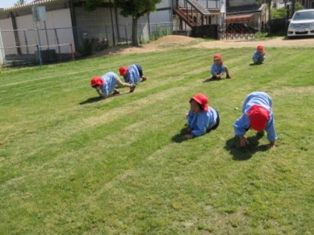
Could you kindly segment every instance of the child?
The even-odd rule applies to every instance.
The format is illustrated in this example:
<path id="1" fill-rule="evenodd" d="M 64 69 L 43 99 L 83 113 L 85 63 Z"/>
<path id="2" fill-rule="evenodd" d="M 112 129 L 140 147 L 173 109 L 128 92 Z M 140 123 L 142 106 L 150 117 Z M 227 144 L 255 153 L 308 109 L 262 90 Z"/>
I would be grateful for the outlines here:
<path id="1" fill-rule="evenodd" d="M 187 116 L 187 133 L 184 137 L 188 139 L 202 135 L 209 131 L 217 129 L 218 126 L 220 121 L 218 112 L 213 108 L 208 106 L 208 99 L 205 95 L 201 93 L 196 93 L 190 100 L 190 110 Z"/>
<path id="2" fill-rule="evenodd" d="M 214 58 L 213 56 L 214 62 L 211 67 L 211 72 L 212 76 L 211 79 L 216 79 L 220 80 L 224 74 L 225 72 L 226 74 L 226 78 L 229 79 L 231 78 L 227 67 L 223 64 L 223 62 L 221 54 L 217 53 L 218 54 L 214 54 Z"/>
<path id="3" fill-rule="evenodd" d="M 252 60 L 253 58 L 253 64 L 262 64 L 265 58 L 265 49 L 263 45 L 258 45 L 254 54 L 253 55 Z"/>
<path id="4" fill-rule="evenodd" d="M 248 142 L 244 135 L 249 128 L 253 129 L 262 134 L 266 129 L 268 139 L 270 143 L 268 147 L 273 147 L 277 138 L 277 137 L 274 125 L 274 116 L 272 110 L 272 99 L 267 93 L 263 92 L 253 92 L 248 95 L 244 101 L 242 109 L 242 113 L 243 113 L 241 117 L 237 119 L 233 126 L 234 126 L 235 135 L 240 138 L 240 146 L 242 147 L 246 146 Z"/>
<path id="5" fill-rule="evenodd" d="M 127 67 L 125 66 L 121 66 L 119 69 L 119 73 L 124 79 L 127 83 L 135 85 L 134 88 L 129 92 L 133 92 L 135 88 L 136 85 L 140 82 L 146 81 L 148 79 L 144 76 L 143 75 L 143 71 L 142 67 L 138 64 L 133 64 Z"/>
<path id="6" fill-rule="evenodd" d="M 126 87 L 130 87 L 130 89 L 131 89 L 135 86 L 130 84 L 122 82 L 119 78 L 118 75 L 113 72 L 109 72 L 101 76 L 93 76 L 90 82 L 92 87 L 95 88 L 100 97 L 107 98 L 107 97 L 119 94 L 119 92 L 116 88 L 116 86 Z"/>

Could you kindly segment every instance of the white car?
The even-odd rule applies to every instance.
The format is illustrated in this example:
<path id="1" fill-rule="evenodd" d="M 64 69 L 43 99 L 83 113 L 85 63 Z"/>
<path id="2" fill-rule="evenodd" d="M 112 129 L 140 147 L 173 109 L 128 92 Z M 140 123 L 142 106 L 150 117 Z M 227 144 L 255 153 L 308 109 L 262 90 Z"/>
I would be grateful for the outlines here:
<path id="1" fill-rule="evenodd" d="M 314 36 L 314 9 L 308 9 L 306 10 L 300 10 L 295 12 L 289 24 L 287 33 L 287 37 L 307 36 Z"/>

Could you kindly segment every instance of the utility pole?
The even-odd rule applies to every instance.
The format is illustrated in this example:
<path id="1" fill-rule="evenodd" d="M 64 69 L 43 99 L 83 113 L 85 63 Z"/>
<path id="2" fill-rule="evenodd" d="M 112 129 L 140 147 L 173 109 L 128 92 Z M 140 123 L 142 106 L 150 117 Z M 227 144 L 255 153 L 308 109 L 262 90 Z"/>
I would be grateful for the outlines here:
<path id="1" fill-rule="evenodd" d="M 292 17 L 295 11 L 296 0 L 292 0 L 291 3 L 292 3 L 290 15 L 290 19 Z"/>
<path id="2" fill-rule="evenodd" d="M 219 26 L 220 30 L 219 31 L 220 35 L 217 36 L 220 38 L 222 38 L 222 34 L 225 34 L 226 28 L 226 0 L 220 0 L 220 19 Z"/>

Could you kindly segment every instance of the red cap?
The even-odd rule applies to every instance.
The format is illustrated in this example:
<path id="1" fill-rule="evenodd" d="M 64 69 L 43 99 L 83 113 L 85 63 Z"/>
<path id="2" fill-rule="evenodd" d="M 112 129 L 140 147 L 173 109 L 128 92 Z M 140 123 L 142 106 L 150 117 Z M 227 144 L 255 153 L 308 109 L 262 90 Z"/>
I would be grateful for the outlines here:
<path id="1" fill-rule="evenodd" d="M 93 76 L 90 82 L 92 87 L 101 86 L 104 84 L 104 83 L 100 76 Z"/>
<path id="2" fill-rule="evenodd" d="M 194 101 L 201 105 L 201 106 L 204 111 L 208 111 L 208 99 L 205 95 L 201 93 L 196 93 L 198 94 L 195 94 L 192 98 Z"/>
<path id="3" fill-rule="evenodd" d="M 222 60 L 222 55 L 219 53 L 214 54 L 214 58 L 213 56 L 214 60 Z"/>
<path id="4" fill-rule="evenodd" d="M 262 45 L 258 45 L 257 47 L 257 51 L 260 52 L 262 52 L 263 54 L 264 50 L 264 46 Z"/>
<path id="5" fill-rule="evenodd" d="M 213 59 L 217 61 L 221 61 L 221 63 L 223 63 L 222 56 L 220 53 L 216 53 L 216 55 L 215 53 Z"/>
<path id="6" fill-rule="evenodd" d="M 119 69 L 119 72 L 121 76 L 125 76 L 128 70 L 129 69 L 125 66 L 121 66 Z"/>
<path id="7" fill-rule="evenodd" d="M 247 112 L 250 122 L 250 127 L 257 131 L 261 131 L 265 129 L 270 116 L 270 114 L 268 110 L 263 107 L 258 105 L 254 105 L 249 109 L 248 114 Z"/>

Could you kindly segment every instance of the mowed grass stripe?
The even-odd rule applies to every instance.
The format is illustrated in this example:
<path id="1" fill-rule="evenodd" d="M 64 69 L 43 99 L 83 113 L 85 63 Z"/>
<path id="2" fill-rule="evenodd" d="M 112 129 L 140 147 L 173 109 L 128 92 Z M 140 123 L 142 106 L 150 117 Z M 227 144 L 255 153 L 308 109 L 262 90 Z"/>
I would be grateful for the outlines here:
<path id="1" fill-rule="evenodd" d="M 78 121 L 84 125 L 80 125 L 79 123 L 74 123 L 73 125 L 69 126 L 69 128 L 64 130 L 64 132 L 69 133 L 72 131 L 76 129 L 86 128 L 90 127 L 85 123 L 95 123 L 97 122 L 89 121 L 80 120 Z M 166 85 L 168 86 L 167 88 L 165 87 L 158 88 L 158 91 L 165 90 L 167 90 L 170 86 Z M 146 94 L 143 94 L 146 98 L 147 94 L 152 94 L 155 93 L 150 90 L 149 90 L 146 93 Z M 53 131 L 48 130 L 53 140 L 56 140 L 56 138 L 53 138 Z M 106 120 L 106 116 L 110 115 L 115 116 L 116 116 L 113 111 L 113 114 L 112 112 L 109 114 L 104 116 Z M 175 87 L 178 85 L 182 85 L 182 82 L 180 83 L 179 84 L 177 80 L 175 84 L 174 88 Z M 60 128 L 57 127 L 56 130 L 59 135 L 60 132 Z M 106 107 L 108 110 L 112 108 L 113 107 L 108 106 Z M 53 121 L 52 123 L 52 127 L 55 127 L 55 123 Z M 47 125 L 42 128 L 47 129 Z M 191 83 L 194 83 L 193 79 L 192 78 Z M 57 124 L 63 125 L 62 121 L 61 123 L 59 123 Z M 131 106 L 137 106 L 137 104 L 135 104 Z M 42 139 L 40 136 L 37 138 Z M 23 143 L 24 141 L 25 140 L 20 141 Z M 189 86 L 192 87 L 192 84 Z M 128 102 L 130 101 L 128 100 L 127 100 Z M 98 118 L 97 118 L 98 120 L 100 119 Z M 36 142 L 38 141 L 33 141 Z M 198 84 L 197 82 L 196 84 Z M 154 99 L 153 97 L 152 99 Z M 41 113 L 40 111 L 39 113 Z M 92 119 L 94 119 L 93 117 Z M 67 119 L 66 121 L 68 121 Z M 121 107 L 121 104 L 120 105 Z M 103 114 L 102 115 L 103 117 Z M 49 140 L 48 141 L 49 143 Z"/>
<path id="2" fill-rule="evenodd" d="M 89 85 L 89 80 L 92 75 L 96 73 L 93 72 L 89 75 L 85 75 L 81 73 L 77 74 L 78 76 L 71 77 L 69 78 L 66 73 L 61 75 L 63 80 L 57 79 L 51 79 L 43 81 L 39 81 L 39 83 L 35 88 L 32 83 L 29 86 L 33 87 L 29 90 L 27 86 L 18 86 L 11 89 L 7 89 L 7 93 L 8 92 L 15 94 L 11 99 L 6 101 L 9 103 L 20 101 L 21 103 L 30 102 L 35 102 L 39 98 L 49 98 L 52 96 L 60 94 L 60 89 L 63 93 L 66 88 L 69 89 L 67 92 L 71 92 L 71 90 L 75 90 L 77 85 L 80 84 L 82 85 L 79 86 L 87 88 Z M 187 61 L 191 58 L 185 58 L 181 61 Z M 103 70 L 99 73 L 102 74 L 106 72 L 106 70 Z M 41 92 L 41 96 L 32 95 L 36 94 Z M 82 77 L 86 81 L 82 84 Z M 5 104 L 5 99 L 1 102 Z M 178 60 L 178 64 L 180 65 L 180 60 Z M 23 93 L 27 92 L 27 96 Z M 50 91 L 54 91 L 53 93 Z M 181 66 L 186 67 L 187 66 Z"/>
<path id="3" fill-rule="evenodd" d="M 49 146 L 51 144 L 53 144 L 54 141 L 58 142 L 58 138 L 61 138 L 62 136 L 53 137 L 53 132 L 50 131 L 51 135 L 52 143 L 49 142 L 51 141 L 48 141 Z M 73 129 L 73 126 L 69 126 L 71 127 L 68 129 L 72 130 L 70 129 Z M 86 122 L 92 123 L 94 123 L 90 121 L 89 121 Z M 58 127 L 57 132 L 58 132 L 60 131 Z M 39 141 L 40 142 L 36 141 L 33 141 L 35 142 L 42 143 Z M 69 131 L 69 133 L 66 134 L 72 133 L 71 132 L 72 131 Z M 88 124 L 87 126 L 84 127 L 87 128 L 88 128 Z M 39 139 L 42 139 L 40 136 Z M 21 141 L 22 143 L 25 141 Z M 66 129 L 65 132 L 67 132 L 67 131 Z M 85 121 L 81 122 L 84 123 L 84 122 Z M 96 122 L 96 121 L 94 122 L 95 124 Z M 76 125 L 75 123 L 74 127 Z M 44 146 L 41 147 L 44 148 Z M 84 128 L 83 126 L 82 128 Z M 19 143 L 18 145 L 20 145 Z M 47 145 L 47 142 L 46 143 Z"/>
<path id="4" fill-rule="evenodd" d="M 52 78 L 57 79 L 69 79 L 66 77 L 70 76 L 77 77 L 87 76 L 89 77 L 96 74 L 102 74 L 108 71 L 112 71 L 117 72 L 119 67 L 124 64 L 130 64 L 135 62 L 130 58 L 134 58 L 133 54 L 125 57 L 129 61 L 123 63 L 124 60 L 121 61 L 121 57 L 116 56 L 112 56 L 109 62 L 103 57 L 99 58 L 89 59 L 94 63 L 90 63 L 90 67 L 83 66 L 87 60 L 82 60 L 78 62 L 69 62 L 69 65 L 73 67 L 74 72 L 70 71 L 66 68 L 62 69 L 63 66 L 59 66 L 60 71 L 62 76 L 55 78 L 55 67 L 59 65 L 51 66 L 44 66 L 41 68 L 36 67 L 29 71 L 31 76 L 29 77 L 22 73 L 20 79 L 23 80 L 18 83 L 16 82 L 19 78 L 18 76 L 14 76 L 14 80 L 13 80 L 11 76 L 9 81 L 14 81 L 13 83 L 8 83 L 3 86 L 11 86 L 20 85 L 24 83 L 29 83 L 41 81 L 39 82 L 46 85 L 56 80 L 51 80 Z M 151 61 L 149 66 L 154 65 L 160 67 L 164 64 L 168 64 L 164 59 L 160 59 L 159 53 L 152 53 L 145 58 L 145 60 L 136 60 L 136 64 L 137 63 L 143 64 L 146 72 L 145 61 Z M 184 61 L 190 59 L 185 56 L 186 52 L 182 50 L 182 53 L 170 54 L 168 58 L 176 59 L 176 56 L 182 58 L 177 60 L 177 62 Z M 34 72 L 38 73 L 41 76 L 37 77 L 36 74 L 34 76 Z M 1 77 L 5 78 L 5 72 Z M 29 84 L 30 87 L 34 84 Z M 32 79 L 33 76 L 35 79 Z M 42 75 L 45 74 L 45 76 Z"/>
<path id="5" fill-rule="evenodd" d="M 69 97 L 64 99 L 64 105 L 59 106 L 60 112 L 64 115 L 59 124 L 55 123 L 59 128 L 75 126 L 78 120 L 88 120 L 93 124 L 80 131 L 58 136 L 57 128 L 50 123 L 46 124 L 48 134 L 55 133 L 54 140 L 49 144 L 45 142 L 45 129 L 40 129 L 42 148 L 37 144 L 33 146 L 35 152 L 41 148 L 37 155 L 13 165 L 1 164 L 2 173 L 0 179 L 9 172 L 21 178 L 8 177 L 1 190 L 1 208 L 3 208 L 1 231 L 38 234 L 44 232 L 57 234 L 84 233 L 140 233 L 197 234 L 208 231 L 216 234 L 237 233 L 263 233 L 295 231 L 306 233 L 311 231 L 311 222 L 313 218 L 311 199 L 313 195 L 310 183 L 314 173 L 310 170 L 313 163 L 307 156 L 312 151 L 303 149 L 308 142 L 301 140 L 303 132 L 296 131 L 294 125 L 287 129 L 283 123 L 289 123 L 284 114 L 285 104 L 298 106 L 287 116 L 295 120 L 297 113 L 301 114 L 305 123 L 311 117 L 302 113 L 302 104 L 309 108 L 312 100 L 308 93 L 292 95 L 279 93 L 277 88 L 273 89 L 277 98 L 275 104 L 280 105 L 278 133 L 285 133 L 285 138 L 279 140 L 278 148 L 271 152 L 258 152 L 248 161 L 232 161 L 232 154 L 224 148 L 226 140 L 232 137 L 232 122 L 241 113 L 233 108 L 240 105 L 245 94 L 251 90 L 250 85 L 263 89 L 271 84 L 272 80 L 265 83 L 259 79 L 243 82 L 245 78 L 240 76 L 243 69 L 248 68 L 259 74 L 258 70 L 277 66 L 277 61 L 254 68 L 243 63 L 245 56 L 240 60 L 228 61 L 227 66 L 235 67 L 235 79 L 209 83 L 202 83 L 198 78 L 205 75 L 204 63 L 192 68 L 192 74 L 185 74 L 178 82 L 168 81 L 151 89 L 148 83 L 141 86 L 132 96 L 121 96 L 91 105 L 79 106 L 81 110 L 71 108 L 72 102 L 78 98 Z M 211 103 L 219 108 L 223 117 L 221 126 L 217 131 L 196 139 L 179 144 L 171 142 L 171 137 L 179 132 L 184 123 L 184 114 L 188 107 L 188 98 L 196 91 L 201 91 L 210 95 Z M 123 109 L 132 109 L 137 104 L 141 104 L 141 108 L 123 114 Z M 91 91 L 81 94 L 75 86 L 73 96 L 86 95 Z M 301 76 L 300 82 L 308 83 L 308 77 Z M 246 50 L 231 50 L 230 56 L 234 53 L 242 53 Z M 50 116 L 54 119 L 51 111 L 42 117 Z M 23 159 L 18 153 L 13 159 Z M 66 109 L 74 120 L 68 119 Z M 297 213 L 302 220 L 294 220 Z M 111 110 L 116 113 L 114 117 L 110 117 Z M 12 218 L 21 218 L 17 224 Z M 280 200 L 286 208 L 281 210 Z M 15 153 L 13 147 L 8 156 Z M 7 162 L 1 157 L 0 164 Z M 36 121 L 37 114 L 31 116 Z M 285 51 L 282 55 L 291 55 Z M 261 143 L 268 143 L 265 138 Z M 146 97 L 145 103 L 140 103 Z M 22 140 L 27 143 L 27 137 Z M 303 182 L 296 179 L 302 178 Z M 97 119 L 99 113 L 101 118 Z"/>

